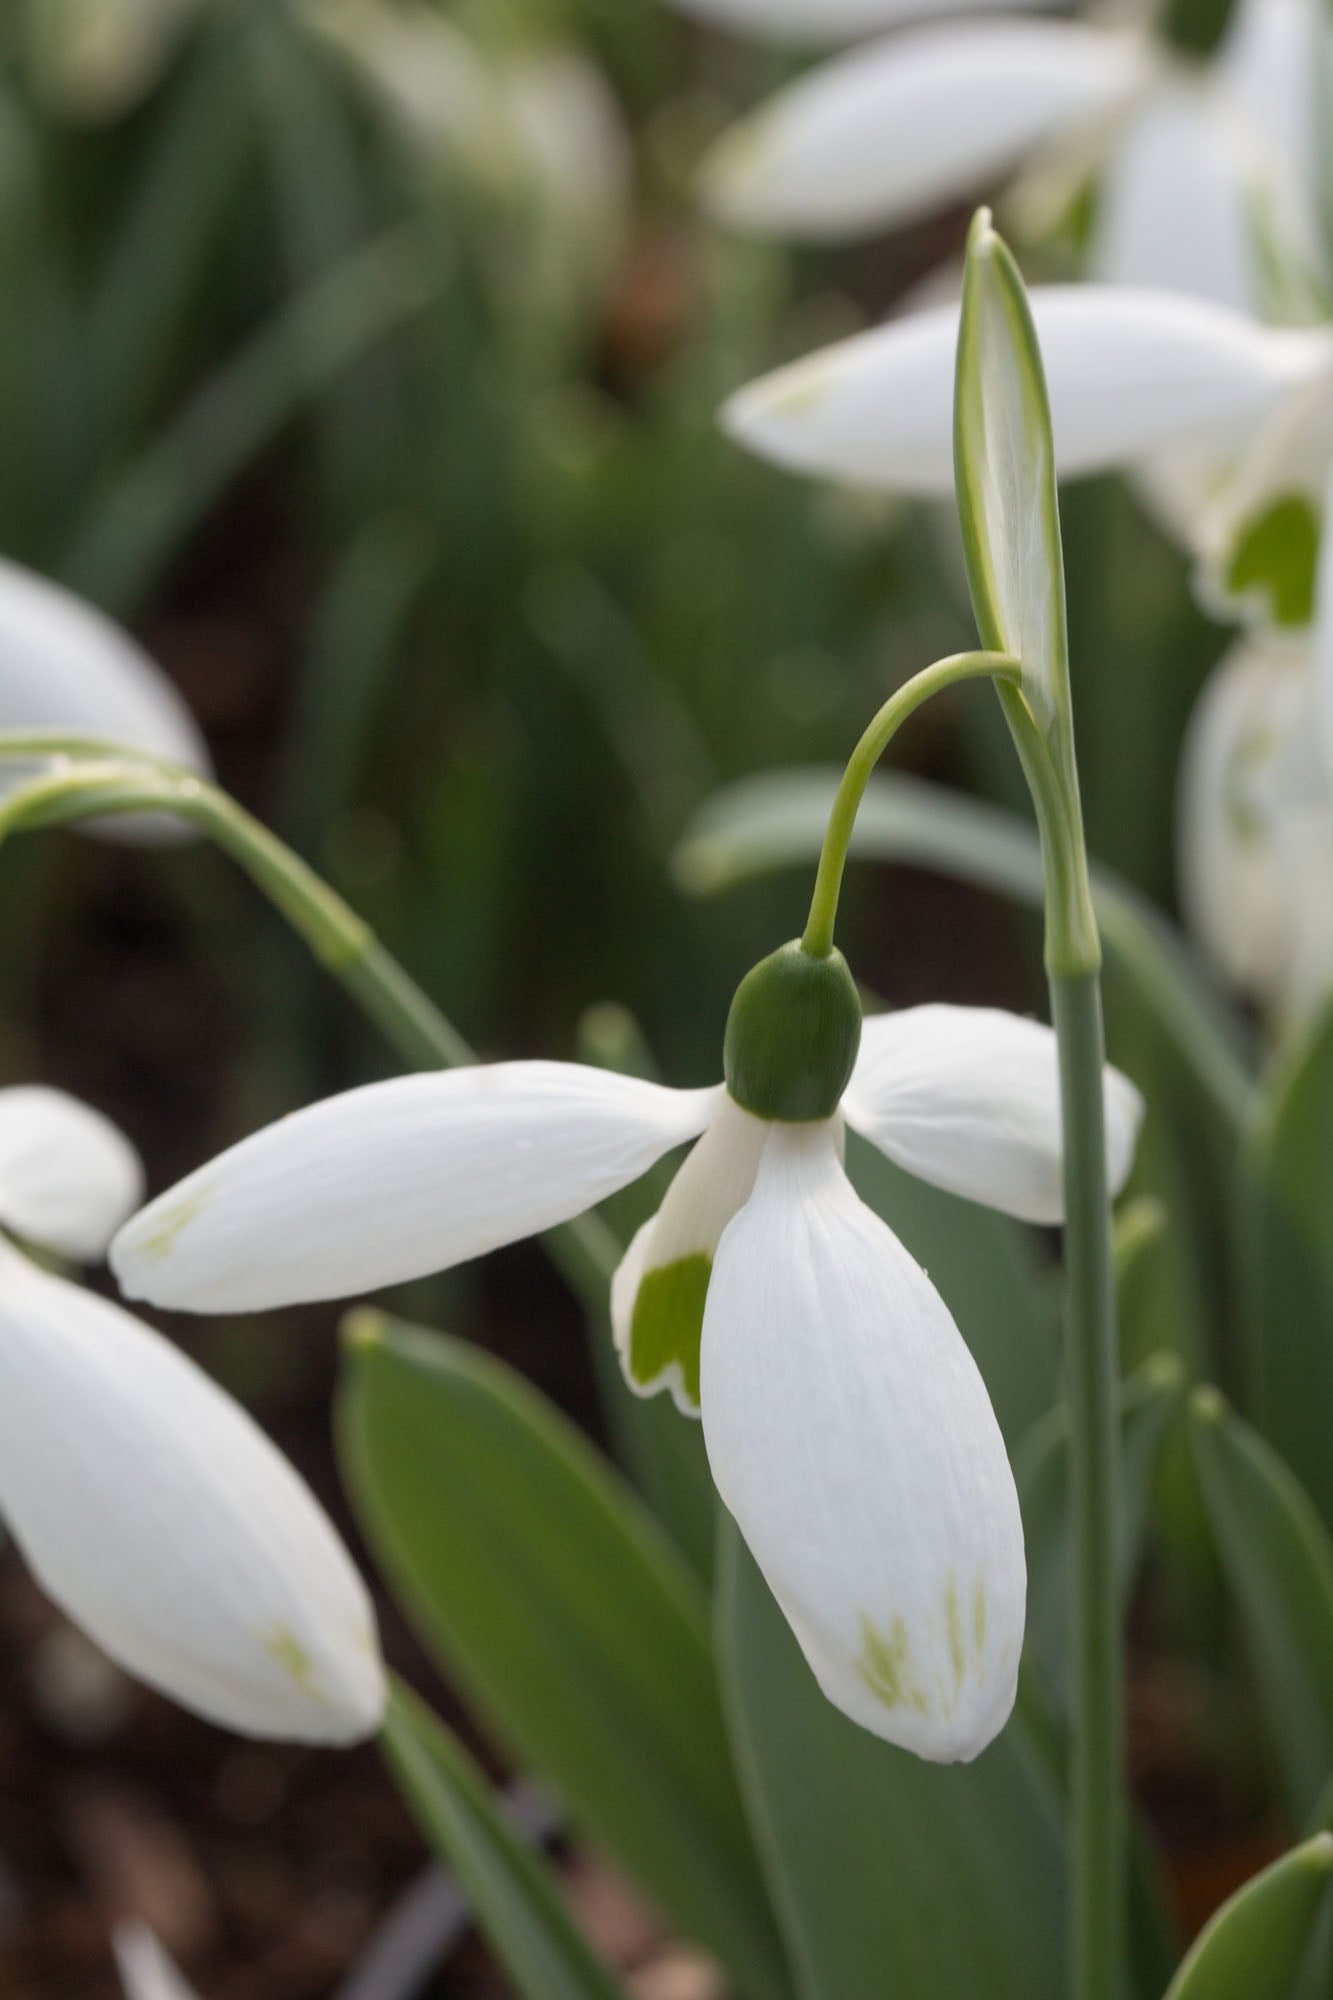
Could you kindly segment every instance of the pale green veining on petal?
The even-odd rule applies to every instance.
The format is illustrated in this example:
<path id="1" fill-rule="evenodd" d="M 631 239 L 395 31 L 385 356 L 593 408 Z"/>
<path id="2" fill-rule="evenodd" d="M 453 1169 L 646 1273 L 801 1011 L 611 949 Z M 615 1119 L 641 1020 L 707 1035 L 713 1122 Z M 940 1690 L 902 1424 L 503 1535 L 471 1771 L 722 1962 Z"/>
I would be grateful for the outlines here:
<path id="1" fill-rule="evenodd" d="M 147 1262 L 160 1263 L 170 1255 L 182 1233 L 206 1207 L 212 1191 L 204 1185 L 182 1197 L 155 1217 L 151 1229 L 136 1238 L 135 1249 Z"/>
<path id="2" fill-rule="evenodd" d="M 279 1625 L 261 1641 L 265 1650 L 288 1676 L 302 1694 L 314 1700 L 322 1701 L 326 1698 L 320 1685 L 314 1662 L 294 1632 L 287 1626 Z"/>
<path id="3" fill-rule="evenodd" d="M 902 1616 L 894 1618 L 886 1638 L 863 1613 L 861 1622 L 862 1650 L 856 1664 L 859 1675 L 876 1698 L 889 1710 L 905 1707 L 918 1714 L 927 1713 L 928 1701 L 913 1673 L 910 1642 Z"/>
<path id="4" fill-rule="evenodd" d="M 979 1656 L 984 1651 L 988 1627 L 988 1609 L 986 1588 L 984 1576 L 978 1576 L 974 1589 L 972 1611 L 973 1637 L 975 1650 Z"/>
<path id="5" fill-rule="evenodd" d="M 944 1602 L 947 1640 L 954 1681 L 954 1694 L 961 1689 L 966 1670 L 966 1659 L 962 1621 L 956 1580 L 951 1572 L 946 1585 Z"/>
<path id="6" fill-rule="evenodd" d="M 672 1371 L 678 1369 L 681 1389 L 695 1410 L 699 1407 L 701 1338 L 706 1297 L 712 1270 L 711 1259 L 700 1252 L 646 1272 L 636 1296 L 628 1346 L 628 1368 L 634 1384 L 646 1391 L 671 1379 Z"/>

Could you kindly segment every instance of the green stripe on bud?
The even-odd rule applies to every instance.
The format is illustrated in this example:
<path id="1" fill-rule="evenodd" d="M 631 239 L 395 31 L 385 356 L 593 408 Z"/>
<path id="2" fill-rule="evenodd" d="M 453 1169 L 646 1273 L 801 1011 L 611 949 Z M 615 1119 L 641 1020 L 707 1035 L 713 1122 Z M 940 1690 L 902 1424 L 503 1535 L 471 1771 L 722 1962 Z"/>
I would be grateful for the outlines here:
<path id="1" fill-rule="evenodd" d="M 680 1392 L 696 1411 L 700 1405 L 700 1352 L 705 1303 L 712 1267 L 711 1258 L 699 1252 L 650 1270 L 643 1276 L 635 1301 L 627 1357 L 632 1382 L 644 1392 L 661 1385 L 673 1367 L 678 1367 Z"/>
<path id="2" fill-rule="evenodd" d="M 848 1085 L 860 1046 L 863 1013 L 856 987 L 843 955 L 835 949 L 826 956 L 813 956 L 794 941 L 762 961 L 743 979 L 732 1004 L 725 1035 L 724 1064 L 727 1087 L 734 1101 L 753 1115 L 773 1122 L 802 1123 L 832 1118 Z"/>

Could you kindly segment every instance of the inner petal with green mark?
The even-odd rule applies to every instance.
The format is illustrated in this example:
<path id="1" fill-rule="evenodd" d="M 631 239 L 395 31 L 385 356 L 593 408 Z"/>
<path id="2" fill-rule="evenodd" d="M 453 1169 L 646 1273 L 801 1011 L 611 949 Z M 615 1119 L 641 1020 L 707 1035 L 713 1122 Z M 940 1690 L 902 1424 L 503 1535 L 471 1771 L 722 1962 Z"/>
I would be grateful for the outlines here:
<path id="1" fill-rule="evenodd" d="M 684 1414 L 699 1414 L 700 1347 L 705 1304 L 714 1255 L 724 1229 L 750 1196 L 769 1126 L 728 1099 L 677 1174 L 658 1213 L 638 1232 L 618 1270 L 612 1289 L 612 1319 L 616 1345 L 629 1386 L 642 1397 L 667 1389 Z"/>

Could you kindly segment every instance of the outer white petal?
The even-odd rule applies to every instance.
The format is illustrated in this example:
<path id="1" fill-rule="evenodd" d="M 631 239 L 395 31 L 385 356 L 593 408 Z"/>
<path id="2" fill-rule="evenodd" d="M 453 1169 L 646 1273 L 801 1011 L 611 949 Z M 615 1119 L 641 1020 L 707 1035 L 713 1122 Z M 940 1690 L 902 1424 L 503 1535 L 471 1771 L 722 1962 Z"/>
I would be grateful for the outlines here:
<path id="1" fill-rule="evenodd" d="M 1269 591 L 1233 590 L 1229 578 L 1235 558 L 1249 530 L 1277 504 L 1304 500 L 1311 512 L 1322 512 L 1329 469 L 1333 462 L 1333 352 L 1322 369 L 1285 396 L 1216 489 L 1192 525 L 1191 545 L 1200 558 L 1199 582 L 1202 596 L 1224 617 L 1235 617 L 1238 609 L 1273 618 Z"/>
<path id="2" fill-rule="evenodd" d="M 1310 714 L 1310 679 L 1305 644 L 1273 640 L 1235 645 L 1205 685 L 1190 723 L 1184 748 L 1179 796 L 1179 839 L 1182 900 L 1190 925 L 1226 977 L 1243 991 L 1271 1002 L 1279 1001 L 1290 977 L 1296 933 L 1292 899 L 1293 877 L 1284 869 L 1277 834 L 1278 817 L 1296 807 L 1284 774 L 1297 738 L 1318 736 Z"/>
<path id="3" fill-rule="evenodd" d="M 637 1178 L 671 1147 L 699 1135 L 722 1092 L 684 1092 L 574 1064 L 521 1061 L 405 1077 L 351 1091 L 291 1115 L 240 1143 L 151 1203 L 121 1231 L 112 1247 L 112 1265 L 127 1295 L 202 1311 L 238 1311 L 355 1294 L 438 1271 L 572 1218 Z"/>
<path id="4" fill-rule="evenodd" d="M 1151 61 L 1138 37 L 1069 22 L 1009 20 L 925 27 L 846 54 L 797 82 L 725 138 L 704 170 L 711 207 L 730 223 L 814 239 L 844 237 L 902 222 L 974 191 L 987 192 L 1034 148 L 1109 117 L 1144 83 Z"/>
<path id="5" fill-rule="evenodd" d="M 171 683 L 124 631 L 84 601 L 37 574 L 0 557 L 0 731 L 27 732 L 43 730 L 113 739 L 199 770 L 208 770 L 208 757 L 196 725 Z M 102 833 L 125 837 L 180 837 L 180 829 L 164 817 L 147 816 L 98 823 Z M 33 773 L 33 767 L 0 761 L 0 794 Z"/>
<path id="6" fill-rule="evenodd" d="M 843 1106 L 848 1122 L 902 1167 L 934 1185 L 1035 1223 L 1054 1224 L 1063 1220 L 1064 1200 L 1058 1057 L 1054 1031 L 1040 1023 L 994 1009 L 929 1005 L 874 1017 L 865 1022 L 861 1050 Z M 1117 1194 L 1128 1176 L 1144 1108 L 1139 1091 L 1119 1071 L 1107 1066 L 1104 1085 L 1108 1177 Z"/>
<path id="7" fill-rule="evenodd" d="M 38 1270 L 13 1250 L 0 1245 L 0 1510 L 37 1578 L 56 1603 L 125 1670 L 214 1722 L 256 1736 L 334 1743 L 357 1741 L 377 1729 L 384 1703 L 384 1681 L 370 1599 L 335 1530 L 297 1474 L 247 1415 L 180 1351 L 118 1307 Z"/>
<path id="8" fill-rule="evenodd" d="M 63 1092 L 37 1085 L 0 1089 L 0 1226 L 61 1254 L 90 1261 L 102 1255 L 116 1229 L 142 1200 L 143 1178 L 138 1155 L 114 1125 L 101 1115 Z"/>
<path id="9" fill-rule="evenodd" d="M 1110 155 L 1101 180 L 1094 262 L 1095 274 L 1105 282 L 1175 289 L 1205 297 L 1244 312 L 1261 314 L 1263 302 L 1256 264 L 1249 142 L 1236 112 L 1216 90 L 1191 77 L 1161 84 L 1134 116 Z"/>
<path id="10" fill-rule="evenodd" d="M 1271 158 L 1283 172 L 1282 187 L 1299 208 L 1299 220 L 1309 226 L 1321 168 L 1320 132 L 1320 64 L 1329 30 L 1326 11 L 1319 0 L 1238 0 L 1216 66 L 1219 82 L 1267 146 Z"/>
<path id="11" fill-rule="evenodd" d="M 1256 429 L 1290 389 L 1327 367 L 1333 344 L 1327 332 L 1270 328 L 1210 302 L 1162 292 L 1089 285 L 1037 287 L 1029 295 L 1050 392 L 1058 470 L 1067 477 L 1127 466 L 1174 447 L 1234 448 Z M 959 312 L 946 307 L 861 334 L 777 371 L 737 393 L 722 411 L 723 426 L 742 446 L 793 469 L 878 488 L 944 495 L 953 489 L 953 384 Z"/>
<path id="12" fill-rule="evenodd" d="M 774 1127 L 752 1197 L 721 1239 L 705 1317 L 702 1386 L 705 1437 L 714 1478 L 828 1698 L 861 1726 L 926 1758 L 950 1762 L 973 1758 L 1000 1731 L 1012 1707 L 1022 1640 L 1026 1581 L 1021 1520 L 1003 1441 L 977 1368 L 935 1288 L 881 1221 L 857 1199 L 840 1167 L 832 1126 Z"/>
<path id="13" fill-rule="evenodd" d="M 656 1216 L 637 1231 L 613 1280 L 611 1300 L 613 1336 L 627 1382 L 634 1393 L 646 1397 L 668 1388 L 682 1414 L 697 1415 L 697 1346 L 702 1324 L 703 1300 L 717 1246 L 725 1228 L 750 1195 L 770 1126 L 742 1109 L 724 1092 L 706 1131 L 677 1174 Z M 680 1353 L 681 1344 L 694 1350 L 693 1359 Z M 641 1294 L 645 1279 L 651 1281 L 652 1292 Z"/>
<path id="14" fill-rule="evenodd" d="M 956 11 L 979 12 L 988 7 L 1007 8 L 1012 0 L 971 0 L 964 10 L 963 0 L 675 0 L 680 11 L 737 32 L 826 45 L 918 19 L 931 19 Z"/>
<path id="15" fill-rule="evenodd" d="M 197 2000 L 193 1990 L 185 1981 L 152 1932 L 138 1920 L 127 1920 L 117 1924 L 113 1934 L 113 1947 L 125 2000 Z"/>

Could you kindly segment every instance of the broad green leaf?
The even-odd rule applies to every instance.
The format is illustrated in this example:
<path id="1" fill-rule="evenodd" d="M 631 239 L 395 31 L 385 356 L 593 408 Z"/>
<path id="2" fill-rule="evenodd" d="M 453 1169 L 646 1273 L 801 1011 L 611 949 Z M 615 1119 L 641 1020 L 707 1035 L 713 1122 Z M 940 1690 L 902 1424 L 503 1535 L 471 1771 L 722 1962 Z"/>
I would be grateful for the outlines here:
<path id="1" fill-rule="evenodd" d="M 1050 1406 L 1057 1393 L 1058 1300 L 1031 1231 L 995 1212 L 936 1190 L 896 1167 L 869 1143 L 849 1133 L 847 1149 L 848 1170 L 861 1197 L 881 1216 L 930 1275 L 963 1333 L 985 1381 L 1003 1431 L 1011 1447 Z"/>
<path id="2" fill-rule="evenodd" d="M 1166 2000 L 1289 2000 L 1323 1910 L 1333 1867 L 1333 1834 L 1324 1832 L 1297 1848 L 1250 1881 L 1215 1914 L 1195 1943 L 1169 1988 Z"/>
<path id="3" fill-rule="evenodd" d="M 752 2000 L 777 2000 L 789 1990 L 784 1962 L 730 1763 L 708 1634 L 706 1603 L 695 1576 L 632 1492 L 567 1420 L 513 1371 L 464 1344 L 365 1313 L 354 1316 L 339 1415 L 346 1480 L 370 1540 L 427 1640 L 511 1753 L 551 1782 L 584 1832 L 608 1850 L 670 1918 L 717 1953 Z"/>
<path id="4" fill-rule="evenodd" d="M 1156 1347 L 1144 1344 L 1143 1335 L 1152 1320 L 1156 1270 L 1168 1224 L 1167 1211 L 1155 1196 L 1143 1196 L 1129 1202 L 1114 1220 L 1114 1244 L 1118 1323 L 1120 1327 L 1122 1366 L 1130 1355 L 1137 1361 L 1147 1360 Z"/>
<path id="5" fill-rule="evenodd" d="M 976 216 L 968 239 L 957 359 L 955 405 L 955 477 L 972 600 L 984 645 L 1017 658 L 1022 666 L 1022 692 L 1043 735 L 1068 738 L 1071 727 L 1065 592 L 1051 419 L 1041 356 L 1021 274 L 984 208 Z"/>
<path id="6" fill-rule="evenodd" d="M 1162 1029 L 1184 1075 L 1194 1080 L 1231 1140 L 1247 1112 L 1251 1088 L 1243 1040 L 1170 926 L 1142 897 L 1103 870 L 1093 871 L 1096 916 L 1114 969 Z M 1036 829 L 1010 812 L 961 796 L 941 786 L 895 772 L 879 772 L 870 779 L 849 848 L 854 857 L 930 868 L 1039 910 L 1045 890 Z M 677 880 L 690 893 L 709 896 L 772 870 L 817 860 L 840 773 L 806 769 L 744 780 L 717 793 L 688 827 L 673 859 Z"/>
<path id="7" fill-rule="evenodd" d="M 1057 1794 L 1016 1719 L 974 1765 L 928 1765 L 858 1729 L 825 1701 L 782 1615 L 732 1525 L 726 1523 L 720 1559 L 718 1637 L 728 1711 L 741 1776 L 804 2000 L 941 2000 L 954 1995 L 999 2000 L 1056 2000 L 1062 1990 L 1064 1849 Z"/>
<path id="8" fill-rule="evenodd" d="M 1067 1409 L 1062 1404 L 1040 1419 L 1015 1455 L 1015 1471 L 1023 1513 L 1029 1575 L 1026 1650 L 1039 1675 L 1043 1690 L 1061 1712 L 1068 1710 L 1070 1529 Z M 1121 1396 L 1122 1474 L 1118 1528 L 1119 1583 L 1123 1600 L 1127 1598 L 1137 1572 L 1153 1480 L 1166 1427 L 1182 1393 L 1181 1369 L 1173 1356 L 1155 1356 L 1124 1383 Z"/>
<path id="9" fill-rule="evenodd" d="M 508 1825 L 485 1778 L 459 1742 L 408 1689 L 398 1684 L 392 1688 L 382 1738 L 384 1753 L 397 1782 L 434 1849 L 457 1871 L 478 1921 L 525 2000 L 623 2000 L 623 1991 L 574 1925 L 546 1860 L 526 1845 Z"/>
<path id="10" fill-rule="evenodd" d="M 1255 1422 L 1308 1491 L 1326 1524 L 1333 1530 L 1333 1451 L 1330 1447 L 1329 1413 L 1333 1410 L 1333 1232 L 1329 1226 L 1329 1190 L 1333 1183 L 1333 1012 L 1326 1011 L 1283 1064 L 1264 1100 L 1245 1153 L 1239 1235 L 1247 1255 L 1246 1316 L 1246 1366 Z"/>
<path id="11" fill-rule="evenodd" d="M 1204 1389 L 1195 1393 L 1190 1406 L 1191 1437 L 1204 1499 L 1225 1574 L 1241 1613 L 1262 1703 L 1293 1815 L 1299 1823 L 1313 1810 L 1333 1769 L 1333 1544 L 1303 1488 L 1269 1444 L 1231 1412 L 1216 1391 Z"/>

